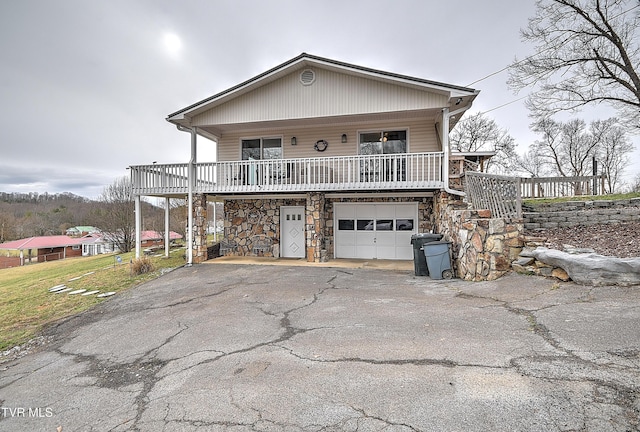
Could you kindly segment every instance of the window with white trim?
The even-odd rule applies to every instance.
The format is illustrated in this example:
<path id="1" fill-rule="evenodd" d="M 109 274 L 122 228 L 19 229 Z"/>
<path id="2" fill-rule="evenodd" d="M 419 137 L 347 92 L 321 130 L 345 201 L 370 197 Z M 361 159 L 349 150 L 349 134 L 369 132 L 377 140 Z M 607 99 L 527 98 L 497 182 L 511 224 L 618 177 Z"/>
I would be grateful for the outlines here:
<path id="1" fill-rule="evenodd" d="M 399 130 L 397 131 L 380 131 L 360 133 L 359 138 L 359 145 L 358 152 L 362 155 L 385 154 L 407 153 L 407 130 Z"/>
<path id="2" fill-rule="evenodd" d="M 358 151 L 359 155 L 370 155 L 376 157 L 368 158 L 360 162 L 360 177 L 362 182 L 396 182 L 406 180 L 406 156 L 393 156 L 407 153 L 407 130 L 384 131 L 364 132 L 359 134 Z"/>
<path id="3" fill-rule="evenodd" d="M 243 139 L 241 144 L 242 150 L 242 160 L 278 159 L 282 158 L 282 138 L 255 138 L 253 139 Z"/>

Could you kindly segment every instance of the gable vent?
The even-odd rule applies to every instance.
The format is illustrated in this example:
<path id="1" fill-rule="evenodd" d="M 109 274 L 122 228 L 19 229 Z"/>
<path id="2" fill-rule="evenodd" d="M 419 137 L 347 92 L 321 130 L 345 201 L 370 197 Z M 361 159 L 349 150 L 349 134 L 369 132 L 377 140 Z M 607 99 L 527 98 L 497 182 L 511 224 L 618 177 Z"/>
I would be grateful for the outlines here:
<path id="1" fill-rule="evenodd" d="M 315 80 L 315 73 L 313 70 L 307 69 L 300 74 L 300 81 L 302 84 L 307 86 L 312 84 Z"/>

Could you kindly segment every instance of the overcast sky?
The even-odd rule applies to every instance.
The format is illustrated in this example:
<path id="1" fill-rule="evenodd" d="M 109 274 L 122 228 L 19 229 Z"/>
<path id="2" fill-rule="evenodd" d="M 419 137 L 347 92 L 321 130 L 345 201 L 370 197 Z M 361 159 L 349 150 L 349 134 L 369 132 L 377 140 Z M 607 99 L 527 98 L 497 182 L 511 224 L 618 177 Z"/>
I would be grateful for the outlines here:
<path id="1" fill-rule="evenodd" d="M 128 174 L 128 165 L 187 162 L 189 158 L 189 135 L 178 131 L 164 119 L 167 115 L 245 80 L 305 52 L 366 67 L 465 86 L 505 67 L 516 57 L 526 57 L 531 49 L 520 42 L 519 30 L 534 13 L 534 0 L 447 0 L 340 0 L 298 1 L 292 0 L 168 0 L 24 0 L 0 1 L 0 192 L 69 192 L 95 199 L 115 178 Z M 515 138 L 521 153 L 536 138 L 529 130 L 530 120 L 521 100 L 487 114 Z M 471 86 L 482 91 L 471 112 L 486 111 L 518 99 L 506 86 L 506 71 Z M 638 162 L 628 173 L 640 172 Z M 207 156 L 200 148 L 199 160 Z M 602 112 L 601 119 L 613 113 Z"/>

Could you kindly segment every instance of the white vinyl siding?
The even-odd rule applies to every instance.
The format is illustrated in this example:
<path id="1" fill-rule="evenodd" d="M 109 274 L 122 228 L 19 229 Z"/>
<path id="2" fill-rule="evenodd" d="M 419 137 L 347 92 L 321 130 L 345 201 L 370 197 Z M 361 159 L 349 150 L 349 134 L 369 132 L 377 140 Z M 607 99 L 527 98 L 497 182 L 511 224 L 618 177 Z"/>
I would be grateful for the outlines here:
<path id="1" fill-rule="evenodd" d="M 402 112 L 440 108 L 448 105 L 448 99 L 445 95 L 410 86 L 406 86 L 317 68 L 313 68 L 316 78 L 312 85 L 301 85 L 300 80 L 300 71 L 296 71 L 278 80 L 263 86 L 195 116 L 191 123 L 196 126 L 219 125 L 281 120 L 300 119 L 361 114 L 368 114 L 397 111 Z"/>
<path id="2" fill-rule="evenodd" d="M 437 141 L 434 121 L 422 118 L 424 119 L 402 120 L 398 123 L 390 122 L 371 123 L 359 125 L 327 126 L 319 126 L 282 130 L 268 129 L 257 132 L 241 132 L 224 135 L 218 141 L 218 161 L 233 161 L 241 159 L 241 140 L 250 136 L 283 136 L 283 158 L 298 158 L 358 155 L 358 139 L 360 131 L 383 130 L 407 130 L 407 151 L 412 153 L 436 152 L 441 150 Z M 327 140 L 329 144 L 326 151 L 318 152 L 314 150 L 314 144 L 321 139 Z M 291 136 L 296 136 L 297 146 L 291 146 Z M 347 143 L 341 143 L 341 134 L 347 134 Z"/>

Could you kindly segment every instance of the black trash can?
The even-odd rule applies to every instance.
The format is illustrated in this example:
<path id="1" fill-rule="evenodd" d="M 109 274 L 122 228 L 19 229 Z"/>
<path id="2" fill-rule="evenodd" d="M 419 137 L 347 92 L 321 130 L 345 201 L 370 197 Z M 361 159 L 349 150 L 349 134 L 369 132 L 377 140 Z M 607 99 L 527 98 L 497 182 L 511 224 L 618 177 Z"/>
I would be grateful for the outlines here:
<path id="1" fill-rule="evenodd" d="M 430 277 L 436 280 L 453 278 L 453 272 L 451 268 L 451 242 L 440 241 L 424 243 L 423 250 Z"/>
<path id="2" fill-rule="evenodd" d="M 413 246 L 414 270 L 416 276 L 428 276 L 429 273 L 425 256 L 423 249 L 423 245 L 427 243 L 441 240 L 443 236 L 442 234 L 425 233 L 413 234 L 410 241 Z"/>

